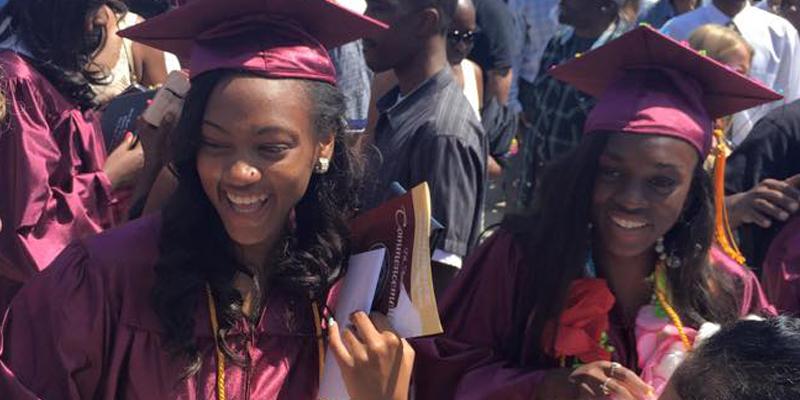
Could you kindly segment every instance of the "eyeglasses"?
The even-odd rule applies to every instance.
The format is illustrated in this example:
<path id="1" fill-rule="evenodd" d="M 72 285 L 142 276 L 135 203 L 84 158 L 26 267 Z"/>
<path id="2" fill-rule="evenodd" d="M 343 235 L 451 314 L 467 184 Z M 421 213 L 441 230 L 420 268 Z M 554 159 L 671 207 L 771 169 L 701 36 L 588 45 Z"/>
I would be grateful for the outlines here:
<path id="1" fill-rule="evenodd" d="M 448 34 L 448 40 L 452 41 L 453 43 L 457 43 L 462 42 L 468 45 L 474 44 L 475 37 L 478 33 L 478 31 L 474 31 L 470 30 L 466 31 L 452 30 Z"/>

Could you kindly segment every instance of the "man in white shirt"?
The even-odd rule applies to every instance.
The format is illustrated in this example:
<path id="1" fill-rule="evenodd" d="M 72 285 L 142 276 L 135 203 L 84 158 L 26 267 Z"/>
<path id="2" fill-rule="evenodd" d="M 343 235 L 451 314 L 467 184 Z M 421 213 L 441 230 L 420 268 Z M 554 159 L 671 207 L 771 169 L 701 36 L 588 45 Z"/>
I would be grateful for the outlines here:
<path id="1" fill-rule="evenodd" d="M 747 0 L 713 0 L 711 3 L 683 15 L 673 18 L 664 25 L 662 32 L 680 41 L 686 41 L 696 29 L 707 24 L 715 24 L 734 27 L 755 50 L 750 75 L 785 96 L 785 100 L 771 103 L 742 112 L 734 116 L 731 139 L 735 147 L 742 142 L 756 122 L 770 110 L 800 97 L 800 42 L 797 30 L 786 20 L 765 10 L 750 5 Z"/>

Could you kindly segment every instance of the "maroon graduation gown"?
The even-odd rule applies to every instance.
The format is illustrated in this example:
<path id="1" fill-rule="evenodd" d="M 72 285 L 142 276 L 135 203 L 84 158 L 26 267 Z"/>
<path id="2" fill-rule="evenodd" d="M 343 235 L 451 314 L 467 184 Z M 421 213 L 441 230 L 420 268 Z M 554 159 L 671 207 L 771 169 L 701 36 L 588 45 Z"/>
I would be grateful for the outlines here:
<path id="1" fill-rule="evenodd" d="M 69 246 L 50 267 L 34 278 L 20 291 L 11 304 L 3 328 L 0 350 L 0 398 L 17 400 L 38 398 L 50 400 L 69 399 L 216 399 L 216 361 L 205 292 L 197 306 L 195 334 L 202 359 L 201 371 L 187 380 L 180 379 L 187 365 L 163 349 L 158 320 L 149 303 L 151 289 L 155 280 L 154 267 L 158 257 L 159 216 L 136 221 Z M 252 367 L 248 370 L 229 361 L 226 365 L 227 399 L 313 399 L 318 388 L 318 354 L 310 305 L 291 304 L 275 289 L 268 294 L 260 321 L 250 334 L 246 333 L 245 323 L 235 326 L 227 336 L 229 343 L 242 345 L 250 339 Z M 248 379 L 251 393 L 244 393 Z"/>
<path id="2" fill-rule="evenodd" d="M 454 283 L 448 290 L 440 306 L 440 312 L 445 333 L 441 336 L 414 340 L 412 344 L 416 351 L 414 376 L 417 400 L 450 399 L 495 399 L 500 400 L 531 399 L 546 370 L 514 367 L 501 352 L 501 346 L 511 342 L 512 334 L 513 293 L 516 289 L 518 271 L 534 260 L 526 260 L 524 250 L 511 233 L 501 230 L 475 251 Z M 715 249 L 712 255 L 723 269 L 741 278 L 743 297 L 743 315 L 752 312 L 774 313 L 772 307 L 766 302 L 755 277 L 747 270 L 731 262 Z M 610 314 L 609 342 L 615 349 L 612 359 L 636 371 L 637 359 L 634 326 L 624 327 L 615 309 Z M 523 344 L 523 353 L 540 352 L 540 345 L 529 341 Z"/>
<path id="3" fill-rule="evenodd" d="M 21 284 L 37 272 L 43 269 L 73 240 L 99 231 L 110 222 L 111 184 L 102 169 L 106 155 L 102 135 L 93 116 L 84 114 L 58 92 L 48 80 L 34 69 L 29 62 L 13 51 L 0 51 L 0 89 L 6 98 L 8 115 L 0 125 L 0 215 L 3 225 L 0 235 L 0 253 L 5 260 L 0 262 L 0 310 L 4 310 L 11 297 Z"/>
<path id="4" fill-rule="evenodd" d="M 800 315 L 800 216 L 795 216 L 784 226 L 771 244 L 763 265 L 762 280 L 769 299 L 775 304 L 779 311 L 795 315 Z"/>

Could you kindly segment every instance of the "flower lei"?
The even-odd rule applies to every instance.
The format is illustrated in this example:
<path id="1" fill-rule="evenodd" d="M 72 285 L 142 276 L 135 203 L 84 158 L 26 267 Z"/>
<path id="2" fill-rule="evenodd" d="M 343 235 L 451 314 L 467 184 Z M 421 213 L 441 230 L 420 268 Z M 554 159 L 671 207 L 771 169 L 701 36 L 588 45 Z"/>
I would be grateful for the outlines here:
<path id="1" fill-rule="evenodd" d="M 595 267 L 590 257 L 587 262 L 585 275 L 589 277 L 572 281 L 569 289 L 566 306 L 557 323 L 552 321 L 546 325 L 542 338 L 545 351 L 548 355 L 557 359 L 562 367 L 569 365 L 573 367 L 601 360 L 610 361 L 615 350 L 609 339 L 609 314 L 616 300 L 604 280 L 596 278 Z M 657 395 L 661 393 L 674 370 L 688 356 L 698 331 L 684 326 L 678 314 L 671 304 L 671 298 L 665 262 L 659 261 L 653 274 L 649 279 L 653 282 L 653 296 L 650 304 L 642 307 L 637 315 L 635 332 L 638 358 L 643 380 L 655 388 Z"/>

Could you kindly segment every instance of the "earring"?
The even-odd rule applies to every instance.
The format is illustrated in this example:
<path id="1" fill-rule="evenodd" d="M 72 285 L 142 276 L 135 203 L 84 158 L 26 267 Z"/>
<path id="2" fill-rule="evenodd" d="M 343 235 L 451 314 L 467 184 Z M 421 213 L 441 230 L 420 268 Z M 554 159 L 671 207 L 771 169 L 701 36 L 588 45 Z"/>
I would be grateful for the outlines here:
<path id="1" fill-rule="evenodd" d="M 674 254 L 674 251 L 668 255 L 665 246 L 663 237 L 661 237 L 656 240 L 655 250 L 658 255 L 659 260 L 667 265 L 667 267 L 674 269 L 679 268 L 682 264 L 680 257 Z"/>
<path id="2" fill-rule="evenodd" d="M 656 254 L 657 252 L 658 257 L 661 261 L 665 261 L 667 257 L 666 255 L 663 237 L 659 237 L 656 242 L 655 248 Z"/>
<path id="3" fill-rule="evenodd" d="M 328 172 L 330 165 L 330 159 L 329 159 L 325 157 L 320 157 L 314 167 L 314 172 L 317 174 L 324 174 Z"/>

